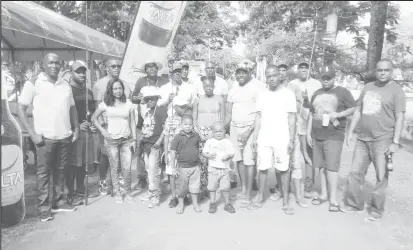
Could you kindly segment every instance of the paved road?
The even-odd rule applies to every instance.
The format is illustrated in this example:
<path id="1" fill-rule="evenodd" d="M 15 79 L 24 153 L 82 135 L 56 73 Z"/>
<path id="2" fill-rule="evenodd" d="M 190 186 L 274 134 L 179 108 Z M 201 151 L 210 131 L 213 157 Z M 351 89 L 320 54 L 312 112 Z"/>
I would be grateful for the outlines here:
<path id="1" fill-rule="evenodd" d="M 391 177 L 385 216 L 381 222 L 365 222 L 366 213 L 350 214 L 327 212 L 328 204 L 319 207 L 310 205 L 309 209 L 303 209 L 296 206 L 296 216 L 285 216 L 281 210 L 281 203 L 268 200 L 262 210 L 252 211 L 239 208 L 239 204 L 235 204 L 237 214 L 229 214 L 223 211 L 223 204 L 219 205 L 217 214 L 213 215 L 207 213 L 208 203 L 203 204 L 204 213 L 195 213 L 191 207 L 187 207 L 183 215 L 177 215 L 174 209 L 168 209 L 167 204 L 169 198 L 158 208 L 150 210 L 138 198 L 136 204 L 115 204 L 114 200 L 103 196 L 87 207 L 80 207 L 77 212 L 56 215 L 53 221 L 41 224 L 35 214 L 34 176 L 29 177 L 26 187 L 29 208 L 28 217 L 23 224 L 2 231 L 2 249 L 13 250 L 27 250 L 40 249 L 45 250 L 68 249 L 72 250 L 95 249 L 136 249 L 143 250 L 230 249 L 243 250 L 258 249 L 282 249 L 345 250 L 352 249 L 375 250 L 413 250 L 413 193 L 412 189 L 413 173 L 413 154 L 402 149 L 394 158 L 396 168 Z M 346 146 L 342 156 L 341 185 L 348 173 L 348 167 L 351 160 L 351 152 Z M 374 171 L 370 168 L 366 190 L 368 194 L 374 179 Z M 413 151 L 413 142 L 408 149 Z"/>

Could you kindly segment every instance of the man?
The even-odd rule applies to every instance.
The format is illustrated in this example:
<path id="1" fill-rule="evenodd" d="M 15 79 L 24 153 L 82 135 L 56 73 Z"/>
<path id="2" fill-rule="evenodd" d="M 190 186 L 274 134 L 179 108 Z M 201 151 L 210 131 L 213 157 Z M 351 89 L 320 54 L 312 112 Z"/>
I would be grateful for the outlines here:
<path id="1" fill-rule="evenodd" d="M 139 141 L 141 137 L 141 133 L 143 124 L 143 119 L 142 115 L 146 113 L 148 110 L 146 103 L 143 102 L 142 92 L 145 87 L 152 86 L 156 87 L 159 90 L 161 86 L 165 85 L 168 81 L 167 78 L 158 76 L 158 72 L 162 69 L 162 64 L 158 62 L 150 61 L 152 62 L 147 61 L 142 67 L 141 70 L 145 72 L 146 76 L 138 79 L 135 85 L 134 90 L 131 96 L 131 99 L 134 104 L 138 104 L 139 113 L 138 117 L 137 132 L 137 141 Z M 141 152 L 138 148 L 137 156 L 138 154 L 137 168 L 137 172 L 138 182 L 136 187 L 138 190 L 143 189 L 147 186 L 147 173 L 145 169 L 145 166 L 141 160 L 140 156 Z"/>
<path id="2" fill-rule="evenodd" d="M 368 168 L 372 162 L 376 172 L 377 182 L 373 190 L 369 220 L 379 220 L 383 214 L 389 175 L 386 165 L 386 157 L 395 153 L 400 147 L 400 138 L 404 123 L 404 116 L 406 109 L 406 96 L 400 85 L 392 81 L 393 63 L 388 59 L 381 59 L 376 65 L 375 73 L 377 80 L 366 84 L 357 103 L 346 141 L 349 146 L 354 136 L 354 130 L 359 122 L 359 133 L 354 152 L 352 167 L 350 171 L 348 179 L 349 183 L 348 189 L 345 194 L 345 200 L 346 206 L 343 211 L 362 211 L 364 208 L 364 201 L 362 193 L 362 188 Z"/>
<path id="3" fill-rule="evenodd" d="M 53 220 L 52 212 L 71 211 L 76 209 L 67 203 L 63 196 L 64 188 L 64 169 L 67 167 L 71 143 L 75 142 L 78 138 L 79 132 L 78 116 L 73 97 L 70 85 L 66 82 L 62 81 L 56 81 L 61 67 L 59 58 L 56 54 L 50 53 L 45 56 L 44 60 L 45 72 L 39 74 L 39 76 L 26 82 L 19 99 L 18 114 L 22 124 L 29 134 L 37 149 L 38 163 L 37 167 L 38 183 L 38 187 L 41 194 L 39 198 L 40 202 L 38 206 L 41 221 Z M 33 105 L 33 111 L 34 127 L 29 123 L 26 111 L 29 105 Z M 52 182 L 53 187 L 50 186 Z"/>
<path id="4" fill-rule="evenodd" d="M 100 154 L 99 164 L 100 182 L 100 187 L 99 189 L 102 195 L 111 194 L 112 189 L 110 173 L 108 174 L 109 165 L 109 161 L 103 145 L 104 137 L 98 132 L 93 133 L 93 138 L 95 143 L 95 147 L 98 151 L 98 155 Z M 96 108 L 102 102 L 105 94 L 108 82 L 112 79 L 118 79 L 119 77 L 121 66 L 121 61 L 115 59 L 111 59 L 107 61 L 106 67 L 108 75 L 102 78 L 96 82 L 92 89 Z M 106 122 L 106 117 L 104 113 L 103 115 L 98 118 L 99 122 L 105 124 Z M 125 95 L 129 98 L 129 88 L 125 86 Z"/>
<path id="5" fill-rule="evenodd" d="M 313 167 L 320 169 L 321 190 L 321 194 L 312 200 L 312 205 L 320 205 L 328 200 L 330 204 L 329 209 L 330 212 L 339 212 L 340 208 L 336 197 L 338 181 L 338 173 L 340 165 L 341 155 L 344 140 L 346 124 L 346 117 L 350 115 L 354 112 L 355 103 L 354 99 L 349 90 L 343 87 L 335 85 L 335 70 L 332 66 L 328 65 L 322 68 L 320 74 L 323 87 L 315 92 L 311 100 L 311 109 L 308 120 L 307 131 L 307 139 L 309 146 L 313 148 Z"/>
<path id="6" fill-rule="evenodd" d="M 80 130 L 79 139 L 71 145 L 71 153 L 69 157 L 69 163 L 66 171 L 66 184 L 68 191 L 67 195 L 69 204 L 76 206 L 83 204 L 83 200 L 86 194 L 85 186 L 84 182 L 88 164 L 93 162 L 93 144 L 91 132 L 96 130 L 96 129 L 89 120 L 95 109 L 93 99 L 93 95 L 90 89 L 85 90 L 86 82 L 86 74 L 87 70 L 86 65 L 83 61 L 74 61 L 70 68 L 70 70 L 63 73 L 59 81 L 64 81 L 70 84 L 80 124 Z M 90 198 L 98 196 L 95 192 L 88 191 L 88 197 Z M 87 91 L 88 109 L 86 107 L 86 100 L 85 91 Z M 88 156 L 86 156 L 86 146 L 88 149 Z M 86 141 L 86 136 L 90 137 Z"/>
<path id="7" fill-rule="evenodd" d="M 225 103 L 227 101 L 228 91 L 228 83 L 222 78 L 216 75 L 216 67 L 214 63 L 208 60 L 205 64 L 205 73 L 207 77 L 214 79 L 214 84 L 215 86 L 214 91 L 214 95 L 222 95 L 224 99 Z M 197 95 L 205 95 L 202 83 L 199 79 L 196 83 L 196 87 Z"/>
<path id="8" fill-rule="evenodd" d="M 309 77 L 309 63 L 305 61 L 299 63 L 297 68 L 298 74 L 298 78 L 288 83 L 287 87 L 291 89 L 296 95 L 297 102 L 298 108 L 298 123 L 297 130 L 299 141 L 301 153 L 305 163 L 305 166 L 302 172 L 305 173 L 305 186 L 304 197 L 308 198 L 312 198 L 312 188 L 314 181 L 315 172 L 312 167 L 312 152 L 311 148 L 307 144 L 306 140 L 307 124 L 307 120 L 309 112 L 310 103 L 309 102 L 311 99 L 314 92 L 322 87 L 321 83 L 319 81 Z M 296 158 L 293 161 L 297 163 L 301 160 Z"/>
<path id="9" fill-rule="evenodd" d="M 251 145 L 253 137 L 251 136 L 254 129 L 254 125 L 257 113 L 256 107 L 255 107 L 258 94 L 266 88 L 265 84 L 255 79 L 252 79 L 250 74 L 251 66 L 242 63 L 237 66 L 236 71 L 236 76 L 237 82 L 228 93 L 228 99 L 226 117 L 226 125 L 230 127 L 230 138 L 236 150 L 235 156 L 233 160 L 237 164 L 242 186 L 242 193 L 235 198 L 242 199 L 243 207 L 249 207 L 252 203 L 252 195 L 251 194 L 255 175 L 256 177 L 255 164 L 255 156 L 252 150 Z"/>
<path id="10" fill-rule="evenodd" d="M 261 208 L 264 201 L 264 194 L 266 186 L 268 170 L 274 166 L 279 180 L 279 184 L 282 188 L 283 198 L 283 210 L 285 214 L 290 215 L 294 214 L 293 208 L 289 207 L 289 194 L 290 174 L 289 170 L 290 166 L 290 155 L 293 153 L 296 136 L 296 114 L 297 110 L 295 97 L 294 93 L 282 85 L 278 77 L 278 68 L 274 65 L 269 65 L 265 72 L 268 89 L 260 93 L 257 98 L 256 105 L 257 113 L 252 145 L 253 150 L 257 152 L 257 168 L 259 171 L 259 188 L 258 197 L 250 207 L 255 208 Z"/>

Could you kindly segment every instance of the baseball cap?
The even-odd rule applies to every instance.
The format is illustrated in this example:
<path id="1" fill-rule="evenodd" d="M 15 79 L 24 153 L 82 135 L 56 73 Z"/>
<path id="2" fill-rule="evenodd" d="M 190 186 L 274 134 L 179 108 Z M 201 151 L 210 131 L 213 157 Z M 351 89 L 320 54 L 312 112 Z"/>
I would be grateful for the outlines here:
<path id="1" fill-rule="evenodd" d="M 181 62 L 181 67 L 185 67 L 184 66 L 189 68 L 189 65 L 187 61 L 181 61 L 180 64 Z"/>
<path id="2" fill-rule="evenodd" d="M 153 86 L 147 86 L 143 88 L 142 87 L 141 93 L 142 91 L 143 98 L 150 97 L 159 97 L 159 98 L 161 97 L 160 92 L 158 88 Z"/>
<path id="3" fill-rule="evenodd" d="M 87 70 L 87 66 L 86 65 L 83 61 L 78 60 L 74 62 L 73 63 L 70 67 L 71 71 L 75 71 L 80 68 L 85 68 L 83 69 Z"/>
<path id="4" fill-rule="evenodd" d="M 288 64 L 284 61 L 280 61 L 275 65 L 278 67 L 284 66 L 284 67 L 288 68 Z"/>
<path id="5" fill-rule="evenodd" d="M 143 71 L 146 69 L 144 68 L 150 65 L 156 65 L 158 69 L 159 70 L 163 68 L 163 66 L 160 62 L 152 61 L 149 60 L 147 61 L 142 65 L 141 70 Z"/>
<path id="6" fill-rule="evenodd" d="M 308 68 L 310 65 L 308 61 L 301 61 L 298 65 L 299 68 L 301 65 L 306 65 Z"/>
<path id="7" fill-rule="evenodd" d="M 326 65 L 322 67 L 321 72 L 321 77 L 329 77 L 331 78 L 335 77 L 335 71 L 336 71 L 333 66 L 330 65 Z"/>
<path id="8" fill-rule="evenodd" d="M 181 70 L 182 69 L 182 65 L 179 63 L 174 63 L 172 67 L 172 71 L 179 70 L 177 69 Z"/>

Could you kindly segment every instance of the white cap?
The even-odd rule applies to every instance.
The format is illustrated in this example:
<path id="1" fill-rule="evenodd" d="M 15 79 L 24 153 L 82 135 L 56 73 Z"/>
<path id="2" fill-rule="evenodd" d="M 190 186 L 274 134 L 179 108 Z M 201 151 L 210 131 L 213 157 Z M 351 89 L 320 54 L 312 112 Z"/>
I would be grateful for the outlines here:
<path id="1" fill-rule="evenodd" d="M 155 96 L 160 98 L 161 97 L 160 92 L 158 88 L 153 86 L 147 86 L 143 88 L 142 88 L 141 92 L 143 96 L 143 98 L 148 97 L 155 97 Z"/>

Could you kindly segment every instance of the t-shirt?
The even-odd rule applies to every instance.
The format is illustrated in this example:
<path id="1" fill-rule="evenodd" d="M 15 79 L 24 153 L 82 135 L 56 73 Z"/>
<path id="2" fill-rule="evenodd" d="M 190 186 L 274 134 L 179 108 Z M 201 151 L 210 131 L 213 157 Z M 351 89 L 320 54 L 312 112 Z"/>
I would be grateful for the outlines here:
<path id="1" fill-rule="evenodd" d="M 95 108 L 95 104 L 93 100 L 93 95 L 91 90 L 87 88 L 89 117 L 87 117 L 86 106 L 86 98 L 85 91 L 84 87 L 83 89 L 76 87 L 72 85 L 72 91 L 74 100 L 78 115 L 78 119 L 79 123 L 81 123 L 86 120 L 90 121 L 90 117 L 94 112 Z"/>
<path id="2" fill-rule="evenodd" d="M 150 154 L 151 148 L 157 141 L 161 135 L 163 130 L 163 126 L 167 118 L 167 113 L 164 107 L 160 106 L 155 108 L 154 110 L 149 110 L 145 113 L 143 117 L 142 136 L 141 143 L 142 141 L 144 152 Z"/>
<path id="3" fill-rule="evenodd" d="M 233 145 L 229 139 L 225 138 L 221 140 L 218 140 L 214 138 L 209 138 L 206 142 L 203 149 L 203 153 L 210 153 L 208 154 L 215 153 L 216 155 L 217 156 L 213 159 L 209 159 L 208 162 L 209 167 L 211 167 L 223 169 L 230 169 L 231 158 L 230 160 L 224 161 L 223 162 L 222 157 L 229 155 L 235 154 L 235 150 Z"/>
<path id="4" fill-rule="evenodd" d="M 262 82 L 255 79 L 251 79 L 248 83 L 241 87 L 238 82 L 232 87 L 228 94 L 228 102 L 232 104 L 232 119 L 231 124 L 236 127 L 243 127 L 250 126 L 254 123 L 256 116 L 257 112 L 256 107 L 256 101 L 258 94 L 266 89 L 266 85 Z"/>
<path id="5" fill-rule="evenodd" d="M 105 112 L 106 112 L 108 121 L 108 126 L 107 131 L 112 137 L 112 139 L 127 138 L 131 137 L 130 122 L 130 113 L 134 111 L 133 105 L 128 99 L 125 103 L 121 103 L 117 106 L 108 106 L 103 102 L 100 103 L 98 107 Z"/>
<path id="6" fill-rule="evenodd" d="M 214 84 L 214 92 L 213 90 L 214 95 L 228 95 L 229 90 L 227 81 L 226 81 L 222 78 L 218 76 L 217 75 Z M 204 88 L 203 90 L 203 85 L 202 81 L 198 80 L 195 82 L 196 88 L 196 94 L 199 95 L 205 95 Z"/>
<path id="7" fill-rule="evenodd" d="M 332 112 L 336 112 L 338 113 L 353 107 L 355 106 L 355 101 L 349 90 L 341 86 L 337 86 L 329 90 L 321 89 L 317 90 L 312 97 L 311 102 L 311 112 L 313 116 L 312 129 L 311 135 L 314 139 L 321 140 L 335 140 L 344 141 L 345 131 L 347 121 L 346 117 L 342 117 L 338 118 L 339 124 L 336 128 L 331 121 L 328 126 L 324 127 L 322 124 L 323 114 L 327 114 Z"/>
<path id="8" fill-rule="evenodd" d="M 191 106 L 194 99 L 194 88 L 190 85 L 184 82 L 180 85 L 172 84 L 172 82 L 168 82 L 167 84 L 163 85 L 160 89 L 161 98 L 158 102 L 158 105 L 162 105 L 168 102 L 169 96 L 172 92 L 175 96 L 173 100 L 168 106 L 168 116 L 173 116 L 175 113 L 175 109 L 172 107 L 176 105 L 181 106 L 186 105 Z"/>
<path id="9" fill-rule="evenodd" d="M 297 113 L 296 100 L 294 93 L 282 85 L 277 90 L 271 91 L 268 89 L 260 93 L 257 98 L 256 107 L 257 111 L 261 112 L 261 126 L 257 142 L 263 146 L 277 147 L 280 146 L 282 147 L 288 145 L 290 138 L 290 130 L 288 120 L 288 113 Z"/>
<path id="10" fill-rule="evenodd" d="M 361 105 L 361 116 L 359 124 L 359 139 L 363 141 L 370 141 L 393 138 L 396 119 L 396 115 L 397 113 L 406 111 L 406 97 L 402 87 L 393 81 L 391 81 L 382 87 L 379 82 L 373 82 L 366 84 L 356 105 Z"/>
<path id="11" fill-rule="evenodd" d="M 198 134 L 194 132 L 187 134 L 182 131 L 175 136 L 172 142 L 171 146 L 171 150 L 176 152 L 176 158 L 178 167 L 185 168 L 189 168 L 194 167 L 200 164 L 199 155 L 199 144 L 201 140 Z"/>

